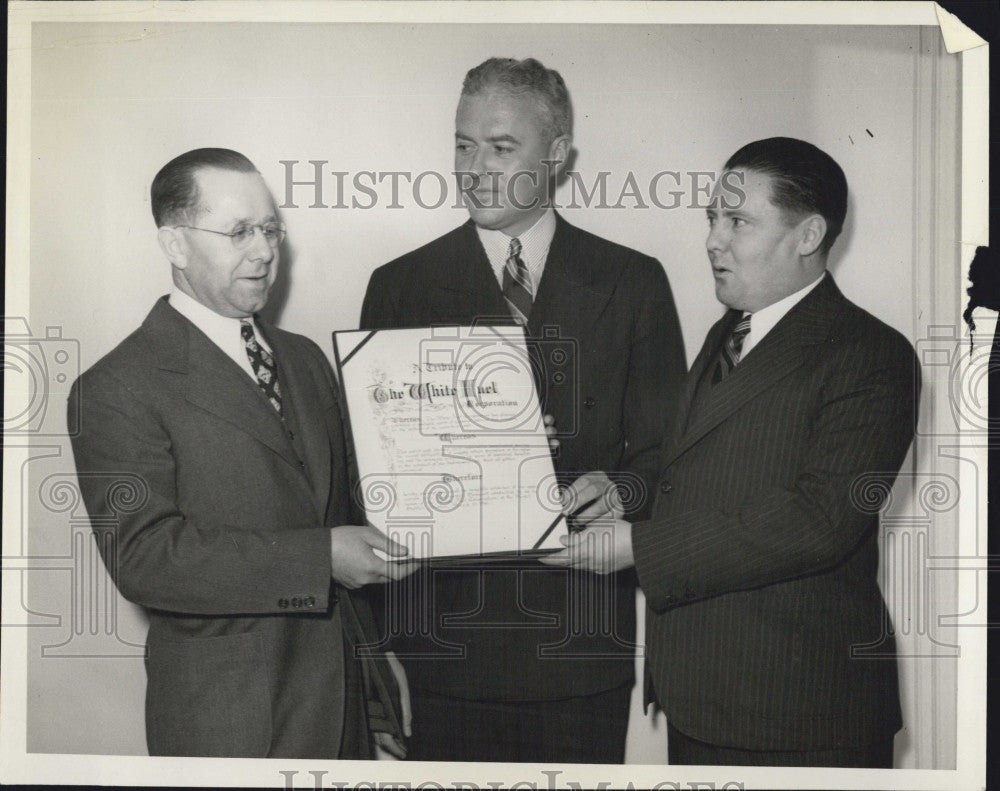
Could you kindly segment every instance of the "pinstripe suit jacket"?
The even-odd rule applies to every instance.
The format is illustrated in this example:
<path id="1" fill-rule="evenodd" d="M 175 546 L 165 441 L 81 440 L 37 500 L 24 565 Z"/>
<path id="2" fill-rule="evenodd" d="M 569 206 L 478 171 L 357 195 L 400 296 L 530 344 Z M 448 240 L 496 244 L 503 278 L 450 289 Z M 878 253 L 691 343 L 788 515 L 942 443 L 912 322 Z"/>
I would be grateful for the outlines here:
<path id="1" fill-rule="evenodd" d="M 740 317 L 732 310 L 712 328 L 686 382 L 675 429 L 664 451 L 664 466 L 651 519 L 634 525 L 633 542 L 639 580 L 647 599 L 647 699 L 654 694 L 673 725 L 689 736 L 713 744 L 759 750 L 816 749 L 868 744 L 891 736 L 901 725 L 894 646 L 889 618 L 878 585 L 878 502 L 860 476 L 875 472 L 887 492 L 904 459 L 913 434 L 919 383 L 915 354 L 908 340 L 844 298 L 830 276 L 798 303 L 721 383 L 712 386 L 710 372 L 726 334 Z"/>

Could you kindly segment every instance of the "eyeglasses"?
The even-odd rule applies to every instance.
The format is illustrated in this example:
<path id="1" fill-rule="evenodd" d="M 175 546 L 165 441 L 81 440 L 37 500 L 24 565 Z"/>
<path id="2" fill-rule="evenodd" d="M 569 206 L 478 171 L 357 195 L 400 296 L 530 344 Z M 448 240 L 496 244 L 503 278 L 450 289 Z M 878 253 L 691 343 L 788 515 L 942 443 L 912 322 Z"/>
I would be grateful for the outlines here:
<path id="1" fill-rule="evenodd" d="M 259 230 L 261 234 L 270 247 L 277 248 L 284 239 L 287 233 L 285 226 L 281 223 L 268 223 L 262 225 L 258 224 L 241 226 L 230 232 L 226 232 L 186 225 L 172 226 L 178 228 L 186 228 L 228 237 L 236 249 L 245 249 L 250 245 L 255 235 L 255 231 Z"/>

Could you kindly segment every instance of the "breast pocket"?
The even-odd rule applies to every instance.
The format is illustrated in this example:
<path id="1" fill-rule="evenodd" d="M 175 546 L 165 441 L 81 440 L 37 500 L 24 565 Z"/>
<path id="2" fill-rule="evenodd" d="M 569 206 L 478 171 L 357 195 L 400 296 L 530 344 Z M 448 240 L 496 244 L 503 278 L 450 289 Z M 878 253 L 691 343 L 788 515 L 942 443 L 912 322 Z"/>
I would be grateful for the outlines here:
<path id="1" fill-rule="evenodd" d="M 264 648 L 259 634 L 250 633 L 178 641 L 150 641 L 146 660 L 147 678 L 146 712 L 147 744 L 151 755 L 242 757 L 266 757 L 271 743 L 271 709 Z"/>

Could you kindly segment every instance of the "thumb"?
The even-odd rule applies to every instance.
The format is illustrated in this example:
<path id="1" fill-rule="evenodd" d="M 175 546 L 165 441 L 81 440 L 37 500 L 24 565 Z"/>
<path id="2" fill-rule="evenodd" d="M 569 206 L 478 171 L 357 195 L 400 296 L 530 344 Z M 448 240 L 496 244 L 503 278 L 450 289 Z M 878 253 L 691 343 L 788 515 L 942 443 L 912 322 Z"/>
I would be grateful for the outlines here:
<path id="1" fill-rule="evenodd" d="M 407 555 L 409 551 L 406 547 L 393 540 L 373 526 L 369 524 L 368 530 L 364 535 L 364 540 L 372 547 L 387 553 L 388 555 L 396 557 Z"/>

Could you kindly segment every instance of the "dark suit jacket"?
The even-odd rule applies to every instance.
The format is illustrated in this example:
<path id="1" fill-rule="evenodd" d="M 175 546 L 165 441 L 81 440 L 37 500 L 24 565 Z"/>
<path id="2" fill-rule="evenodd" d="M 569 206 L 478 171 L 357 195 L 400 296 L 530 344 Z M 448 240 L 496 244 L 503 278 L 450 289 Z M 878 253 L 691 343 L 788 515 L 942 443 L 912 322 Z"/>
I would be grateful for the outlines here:
<path id="1" fill-rule="evenodd" d="M 591 470 L 628 471 L 640 490 L 658 468 L 657 455 L 672 399 L 685 370 L 684 351 L 675 306 L 664 271 L 656 260 L 578 229 L 557 215 L 557 226 L 530 318 L 528 334 L 536 339 L 546 372 L 539 383 L 544 411 L 553 415 L 562 437 L 555 468 L 568 480 Z M 635 624 L 634 575 L 630 572 L 608 578 L 537 565 L 525 571 L 441 572 L 434 575 L 433 640 L 395 640 L 413 687 L 471 699 L 556 699 L 590 694 L 630 683 L 633 678 Z M 502 292 L 471 221 L 373 272 L 362 311 L 361 327 L 367 329 L 511 321 Z M 402 585 L 427 608 L 426 581 L 416 575 Z M 552 364 L 552 349 L 564 349 L 575 364 Z M 629 507 L 639 514 L 650 504 L 642 490 Z M 416 652 L 432 655 L 422 659 L 411 657 Z"/>
<path id="2" fill-rule="evenodd" d="M 891 624 L 877 583 L 879 490 L 890 487 L 904 459 L 913 434 L 919 377 L 912 345 L 899 334 L 847 300 L 829 276 L 797 304 L 721 383 L 712 386 L 710 372 L 726 334 L 740 316 L 732 310 L 712 328 L 687 380 L 672 441 L 667 446 L 652 519 L 634 524 L 633 545 L 640 584 L 647 598 L 647 673 L 670 722 L 688 736 L 713 744 L 761 750 L 816 749 L 869 744 L 890 737 L 901 724 Z"/>
<path id="3" fill-rule="evenodd" d="M 71 409 L 82 409 L 81 432 L 72 440 L 81 488 L 106 565 L 123 596 L 149 610 L 146 711 L 147 742 L 152 755 L 338 758 L 342 737 L 367 745 L 368 722 L 344 722 L 345 652 L 371 614 L 355 611 L 345 590 L 331 584 L 330 531 L 316 528 L 349 522 L 348 478 L 340 413 L 329 364 L 316 345 L 305 338 L 262 324 L 278 362 L 286 421 L 284 425 L 252 379 L 164 299 L 158 301 L 139 329 L 90 369 L 72 386 Z M 373 695 L 372 727 L 389 731 L 387 700 Z M 134 492 L 122 498 L 123 484 Z"/>

